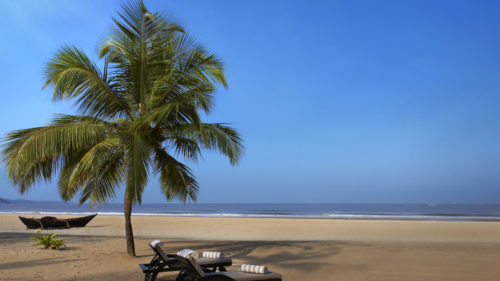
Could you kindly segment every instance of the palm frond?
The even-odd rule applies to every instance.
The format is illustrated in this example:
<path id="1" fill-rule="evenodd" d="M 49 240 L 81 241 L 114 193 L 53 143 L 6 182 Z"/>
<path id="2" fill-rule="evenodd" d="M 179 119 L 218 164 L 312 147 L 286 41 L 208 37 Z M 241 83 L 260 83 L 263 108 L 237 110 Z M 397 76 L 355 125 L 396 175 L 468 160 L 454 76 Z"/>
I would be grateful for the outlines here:
<path id="1" fill-rule="evenodd" d="M 120 139 L 116 137 L 108 137 L 91 148 L 82 156 L 73 168 L 69 177 L 68 185 L 71 187 L 80 185 L 80 186 L 84 184 L 90 174 L 94 174 L 99 173 L 100 167 L 110 159 L 117 159 L 117 161 L 124 157 L 125 145 L 121 143 Z"/>
<path id="2" fill-rule="evenodd" d="M 69 185 L 71 175 L 76 165 L 76 163 L 67 163 L 61 170 L 59 177 L 58 184 L 58 188 L 59 194 L 64 201 L 70 201 L 78 192 L 80 190 L 80 186 L 74 185 L 73 186 Z"/>
<path id="3" fill-rule="evenodd" d="M 60 175 L 59 184 L 59 192 L 64 200 L 70 200 L 76 193 L 80 191 L 80 204 L 88 200 L 91 205 L 104 202 L 109 199 L 114 197 L 116 192 L 115 190 L 124 179 L 125 163 L 125 148 L 118 137 L 110 137 L 95 145 L 82 156 L 78 161 L 64 167 Z"/>
<path id="4" fill-rule="evenodd" d="M 228 157 L 232 165 L 235 165 L 239 160 L 242 154 L 244 147 L 242 138 L 236 130 L 223 124 L 217 123 L 209 124 L 211 123 L 201 123 L 198 127 L 191 124 L 174 125 L 164 130 L 165 141 L 174 141 L 178 138 L 185 138 L 192 139 L 201 144 L 203 148 L 215 150 Z"/>
<path id="5" fill-rule="evenodd" d="M 54 57 L 47 65 L 45 72 L 46 81 L 44 88 L 50 85 L 54 87 L 53 96 L 53 100 L 64 99 L 72 99 L 77 98 L 76 103 L 80 112 L 85 115 L 90 115 L 98 117 L 106 117 L 110 118 L 130 115 L 130 108 L 126 102 L 120 94 L 120 90 L 117 87 L 107 76 L 107 68 L 103 73 L 99 70 L 94 62 L 81 50 L 75 47 L 69 46 L 64 46 L 56 52 Z"/>
<path id="6" fill-rule="evenodd" d="M 110 150 L 105 153 L 95 162 L 91 169 L 85 176 L 85 180 L 81 185 L 80 204 L 82 204 L 88 200 L 91 206 L 97 204 L 106 202 L 106 201 L 115 197 L 117 188 L 124 180 L 126 176 L 125 172 L 127 168 L 123 150 Z"/>
<path id="7" fill-rule="evenodd" d="M 96 120 L 94 122 L 60 123 L 57 118 L 52 125 L 15 131 L 8 134 L 4 141 L 2 155 L 8 171 L 9 177 L 14 184 L 19 185 L 22 193 L 33 184 L 40 180 L 49 180 L 54 171 L 68 163 L 72 163 L 85 151 L 97 143 L 106 138 L 109 127 L 105 124 Z"/>
<path id="8" fill-rule="evenodd" d="M 185 165 L 178 161 L 161 148 L 155 148 L 154 155 L 155 171 L 160 174 L 159 178 L 162 191 L 168 200 L 173 199 L 178 199 L 184 201 L 184 202 L 188 200 L 196 201 L 197 195 L 199 190 L 199 186 L 190 169 Z"/>

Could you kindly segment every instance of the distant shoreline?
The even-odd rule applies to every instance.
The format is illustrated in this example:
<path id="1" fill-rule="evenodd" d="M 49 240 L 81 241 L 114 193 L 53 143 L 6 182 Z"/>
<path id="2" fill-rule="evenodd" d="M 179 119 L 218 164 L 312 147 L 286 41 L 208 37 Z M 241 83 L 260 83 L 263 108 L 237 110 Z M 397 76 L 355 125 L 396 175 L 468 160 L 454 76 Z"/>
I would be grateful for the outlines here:
<path id="1" fill-rule="evenodd" d="M 270 219 L 274 218 L 285 219 L 308 219 L 331 220 L 367 220 L 422 221 L 485 221 L 500 222 L 500 217 L 487 215 L 427 215 L 385 215 L 355 214 L 338 214 L 316 215 L 304 215 L 256 214 L 208 214 L 176 213 L 133 213 L 132 216 L 139 217 L 161 217 L 184 218 L 255 218 Z M 83 216 L 97 213 L 100 216 L 123 216 L 123 213 L 117 212 L 61 212 L 39 211 L 20 211 L 4 212 L 0 211 L 0 215 L 41 216 L 46 216 L 50 215 L 55 216 Z"/>
<path id="2" fill-rule="evenodd" d="M 500 221 L 500 204 L 378 204 L 364 203 L 352 204 L 346 203 L 334 204 L 258 203 L 237 203 L 202 203 L 190 204 L 168 203 L 159 204 L 155 203 L 146 203 L 134 206 L 132 216 L 137 217 L 224 218 L 258 218 L 267 219 L 272 218 L 295 219 L 348 220 L 398 220 L 421 221 Z M 97 213 L 101 216 L 123 216 L 123 205 L 114 203 L 97 206 L 93 209 L 88 205 L 80 205 L 75 203 L 53 202 L 14 202 L 7 204 L 0 204 L 0 214 L 12 214 L 24 216 L 82 216 Z"/>

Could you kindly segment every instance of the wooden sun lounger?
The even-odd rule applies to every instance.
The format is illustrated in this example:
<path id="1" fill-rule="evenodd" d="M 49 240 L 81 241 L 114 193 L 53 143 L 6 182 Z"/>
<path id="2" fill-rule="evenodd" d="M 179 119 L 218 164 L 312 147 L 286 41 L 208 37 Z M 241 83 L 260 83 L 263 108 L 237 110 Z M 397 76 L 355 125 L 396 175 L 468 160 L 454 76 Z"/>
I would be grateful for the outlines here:
<path id="1" fill-rule="evenodd" d="M 179 261 L 182 265 L 182 269 L 179 274 L 175 280 L 178 281 L 282 281 L 282 277 L 280 274 L 272 272 L 262 273 L 264 274 L 251 273 L 243 272 L 238 270 L 234 271 L 214 272 L 209 272 L 203 269 L 197 261 L 197 260 L 190 256 L 186 258 L 176 255 L 168 255 L 168 257 L 173 258 Z"/>
<path id="2" fill-rule="evenodd" d="M 155 255 L 150 263 L 144 264 L 139 264 L 140 267 L 145 275 L 145 281 L 152 281 L 156 280 L 157 275 L 161 272 L 165 272 L 180 271 L 183 269 L 183 265 L 176 259 L 166 254 L 161 247 L 159 242 L 154 244 L 150 243 L 149 245 L 155 253 Z M 200 258 L 197 259 L 199 265 L 204 268 L 204 270 L 212 272 L 221 271 L 226 271 L 226 267 L 232 265 L 232 260 L 229 258 L 223 257 L 218 259 Z"/>

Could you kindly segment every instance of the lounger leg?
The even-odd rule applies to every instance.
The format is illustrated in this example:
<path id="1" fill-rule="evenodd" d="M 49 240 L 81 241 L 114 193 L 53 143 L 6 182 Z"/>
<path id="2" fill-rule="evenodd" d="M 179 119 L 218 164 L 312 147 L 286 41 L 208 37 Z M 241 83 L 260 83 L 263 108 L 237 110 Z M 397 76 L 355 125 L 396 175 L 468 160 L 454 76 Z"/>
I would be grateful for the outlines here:
<path id="1" fill-rule="evenodd" d="M 175 281 L 179 281 L 184 280 L 184 270 L 181 270 L 177 276 L 175 280 Z"/>
<path id="2" fill-rule="evenodd" d="M 154 271 L 156 272 L 152 272 L 150 275 L 150 279 L 146 280 L 149 281 L 155 281 L 157 277 L 158 273 L 159 272 Z"/>
<path id="3" fill-rule="evenodd" d="M 144 271 L 145 275 L 145 281 L 155 281 L 159 272 L 163 272 L 164 267 L 168 265 L 162 261 L 158 255 L 155 255 L 149 264 L 145 264 L 145 266 L 149 269 L 146 271 Z"/>
<path id="4" fill-rule="evenodd" d="M 175 280 L 176 281 L 192 281 L 196 275 L 185 271 L 186 270 L 182 269 L 177 276 Z"/>

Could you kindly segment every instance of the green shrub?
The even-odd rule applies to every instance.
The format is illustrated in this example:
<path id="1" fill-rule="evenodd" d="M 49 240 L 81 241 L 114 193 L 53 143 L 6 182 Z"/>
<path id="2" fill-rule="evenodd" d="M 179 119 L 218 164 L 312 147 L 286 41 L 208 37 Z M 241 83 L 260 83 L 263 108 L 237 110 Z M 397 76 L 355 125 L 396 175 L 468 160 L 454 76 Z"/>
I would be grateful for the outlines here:
<path id="1" fill-rule="evenodd" d="M 34 244 L 34 246 L 38 246 L 40 245 L 47 249 L 51 247 L 53 249 L 60 249 L 63 245 L 65 248 L 65 242 L 61 239 L 55 239 L 56 233 L 44 235 L 39 229 L 37 232 L 40 236 L 33 237 L 32 240 L 38 242 Z"/>
<path id="2" fill-rule="evenodd" d="M 61 247 L 65 248 L 66 247 L 65 242 L 61 239 L 53 239 L 51 242 L 51 248 L 54 249 L 59 249 L 57 250 L 61 249 Z"/>

